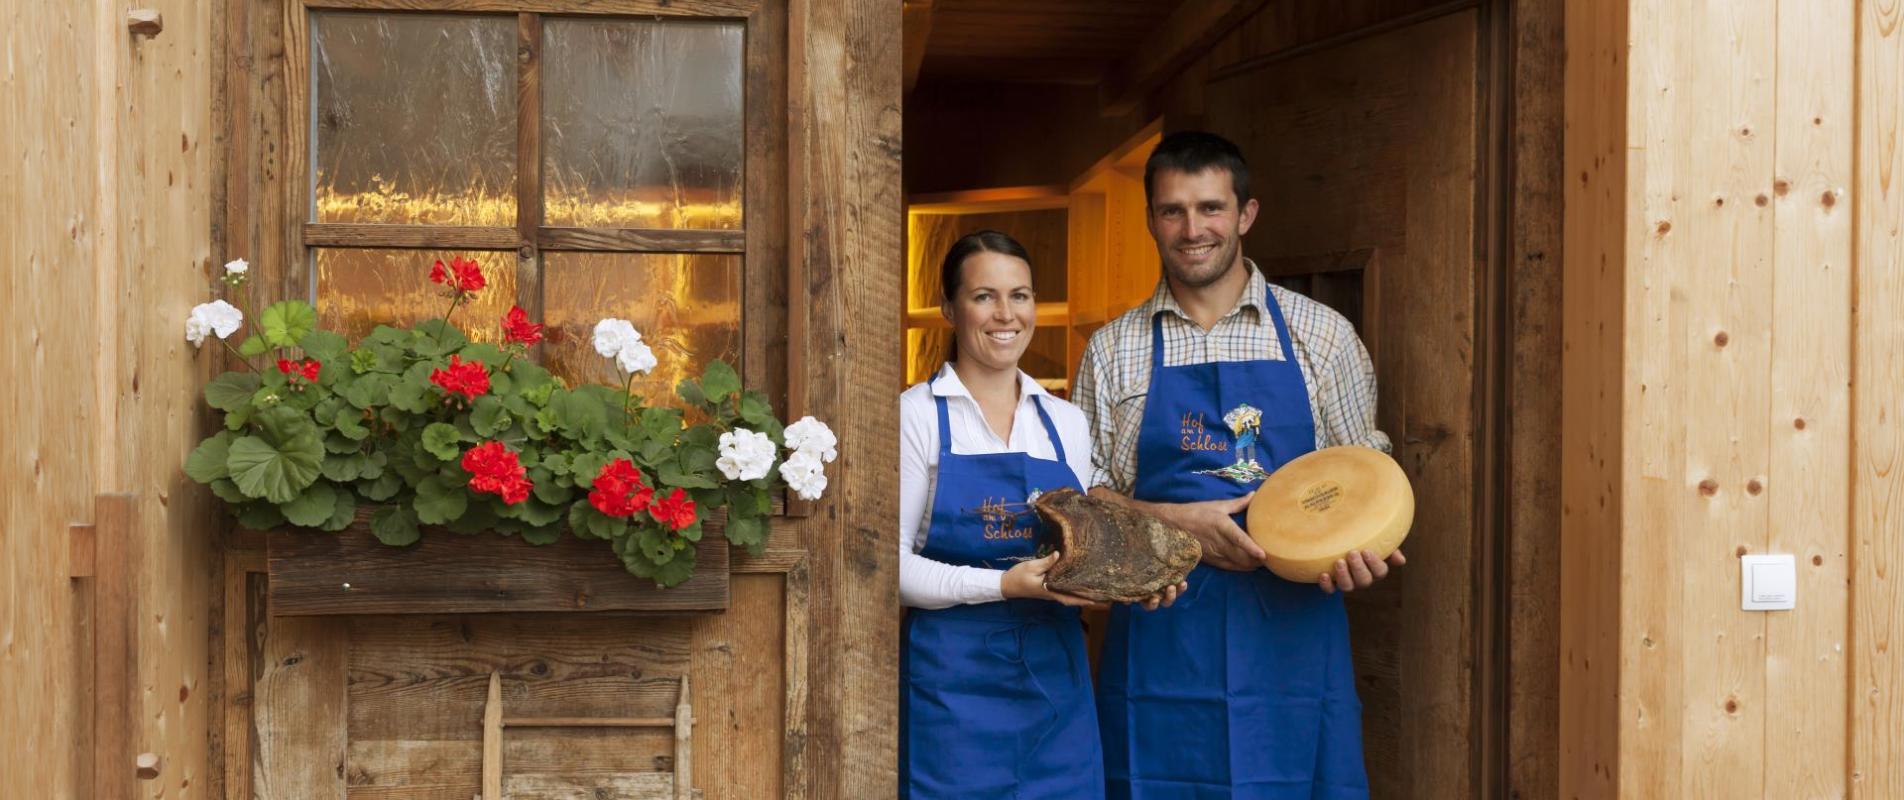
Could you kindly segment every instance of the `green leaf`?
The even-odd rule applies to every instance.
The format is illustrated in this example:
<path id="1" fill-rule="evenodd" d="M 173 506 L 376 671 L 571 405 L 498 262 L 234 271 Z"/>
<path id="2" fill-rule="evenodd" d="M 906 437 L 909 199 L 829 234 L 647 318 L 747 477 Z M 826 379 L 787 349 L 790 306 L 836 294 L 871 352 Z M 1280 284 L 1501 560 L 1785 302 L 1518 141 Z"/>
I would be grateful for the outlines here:
<path id="1" fill-rule="evenodd" d="M 422 445 L 425 450 L 445 462 L 457 460 L 461 453 L 460 441 L 461 433 L 455 426 L 443 423 L 432 423 L 425 428 L 422 435 Z"/>
<path id="2" fill-rule="evenodd" d="M 741 383 L 738 375 L 732 367 L 720 359 L 715 359 L 708 364 L 702 379 L 702 386 L 707 399 L 712 402 L 719 403 L 741 390 Z"/>
<path id="3" fill-rule="evenodd" d="M 731 543 L 749 548 L 750 552 L 757 554 L 764 548 L 768 532 L 768 527 L 764 519 L 757 517 L 730 516 L 725 527 L 725 538 Z"/>
<path id="4" fill-rule="evenodd" d="M 363 412 L 359 407 L 348 406 L 338 410 L 334 417 L 334 425 L 336 432 L 353 441 L 361 441 L 369 436 L 370 431 L 362 425 Z"/>
<path id="5" fill-rule="evenodd" d="M 563 509 L 557 505 L 546 503 L 532 497 L 531 499 L 508 506 L 508 517 L 521 521 L 530 526 L 539 527 L 553 524 L 563 519 Z"/>
<path id="6" fill-rule="evenodd" d="M 487 501 L 473 503 L 468 506 L 467 513 L 448 523 L 446 527 L 453 532 L 468 535 L 494 530 L 507 530 L 494 507 L 501 502 L 498 500 L 493 504 Z"/>
<path id="7" fill-rule="evenodd" d="M 281 444 L 291 439 L 307 435 L 315 439 L 319 432 L 307 413 L 293 408 L 278 406 L 261 411 L 255 418 L 266 439 L 275 444 Z"/>
<path id="8" fill-rule="evenodd" d="M 570 472 L 575 478 L 577 486 L 593 487 L 593 481 L 613 458 L 603 453 L 590 452 L 575 456 L 571 463 Z"/>
<path id="9" fill-rule="evenodd" d="M 435 395 L 429 390 L 428 376 L 430 371 L 429 363 L 421 363 L 408 370 L 402 378 L 389 389 L 388 400 L 391 405 L 402 410 L 416 414 L 424 413 L 431 407 Z"/>
<path id="10" fill-rule="evenodd" d="M 521 536 L 524 541 L 530 544 L 540 546 L 555 543 L 560 537 L 563 529 L 558 525 L 544 525 L 538 527 L 528 528 L 522 531 Z"/>
<path id="11" fill-rule="evenodd" d="M 668 587 L 679 585 L 693 576 L 696 553 L 692 548 L 675 554 L 666 563 L 656 564 L 645 559 L 643 553 L 634 551 L 622 554 L 624 567 L 635 576 L 654 580 L 659 586 Z"/>
<path id="12" fill-rule="evenodd" d="M 702 488 L 716 488 L 720 484 L 708 473 L 685 471 L 676 464 L 663 462 L 657 469 L 657 481 L 663 486 L 687 489 Z"/>
<path id="13" fill-rule="evenodd" d="M 214 494 L 228 503 L 234 504 L 247 502 L 251 499 L 246 497 L 231 480 L 222 478 L 209 483 L 210 487 Z"/>
<path id="14" fill-rule="evenodd" d="M 352 352 L 350 362 L 351 371 L 359 375 L 369 373 L 379 367 L 380 359 L 376 350 L 367 347 Z"/>
<path id="15" fill-rule="evenodd" d="M 523 390 L 518 394 L 527 402 L 538 407 L 547 407 L 557 387 L 553 381 L 545 381 Z"/>
<path id="16" fill-rule="evenodd" d="M 267 307 L 259 317 L 264 336 L 269 344 L 279 347 L 299 346 L 303 339 L 315 330 L 318 319 L 315 310 L 308 304 L 301 301 L 282 301 Z"/>
<path id="17" fill-rule="evenodd" d="M 414 329 L 414 345 L 419 351 L 434 355 L 445 355 L 457 352 L 468 343 L 468 338 L 462 331 L 440 319 L 430 319 L 419 323 Z"/>
<path id="18" fill-rule="evenodd" d="M 494 437 L 513 425 L 514 421 L 504 408 L 502 401 L 492 395 L 486 395 L 475 399 L 471 409 L 470 422 L 476 433 L 483 437 Z"/>
<path id="19" fill-rule="evenodd" d="M 378 540 L 388 546 L 407 546 L 419 540 L 421 534 L 415 513 L 405 505 L 395 505 L 382 507 L 371 518 L 371 531 Z"/>
<path id="20" fill-rule="evenodd" d="M 342 356 L 349 348 L 348 341 L 342 336 L 329 331 L 313 330 L 303 338 L 299 345 L 308 357 L 324 362 L 330 362 Z"/>
<path id="21" fill-rule="evenodd" d="M 602 402 L 592 393 L 573 391 L 555 393 L 551 400 L 549 408 L 555 412 L 554 420 L 558 429 L 574 440 L 584 441 L 597 437 L 607 424 L 607 411 Z"/>
<path id="22" fill-rule="evenodd" d="M 286 519 L 295 525 L 314 528 L 321 526 L 331 518 L 336 506 L 335 492 L 329 483 L 314 483 L 291 500 L 280 504 L 280 508 Z"/>
<path id="23" fill-rule="evenodd" d="M 211 407 L 228 412 L 234 411 L 250 403 L 254 394 L 259 390 L 260 382 L 258 374 L 247 372 L 226 372 L 213 379 L 205 386 L 204 397 Z"/>
<path id="24" fill-rule="evenodd" d="M 392 388 L 396 381 L 395 376 L 381 373 L 370 373 L 358 377 L 345 386 L 342 391 L 343 398 L 358 410 L 369 409 L 389 402 Z"/>
<path id="25" fill-rule="evenodd" d="M 230 446 L 227 459 L 227 469 L 232 480 L 246 496 L 268 500 L 274 503 L 288 503 L 319 478 L 324 452 L 314 434 L 309 432 L 292 437 L 276 447 L 260 436 L 247 436 L 236 439 Z"/>
<path id="26" fill-rule="evenodd" d="M 670 543 L 668 535 L 656 525 L 645 525 L 637 532 L 637 544 L 642 554 L 652 563 L 658 565 L 665 564 L 676 556 L 677 552 Z"/>
<path id="27" fill-rule="evenodd" d="M 383 472 L 375 481 L 360 481 L 357 485 L 357 491 L 367 499 L 376 502 L 385 501 L 396 495 L 403 486 L 403 479 L 395 470 Z"/>
<path id="28" fill-rule="evenodd" d="M 459 353 L 463 361 L 479 361 L 488 366 L 493 367 L 500 366 L 506 359 L 505 355 L 495 344 L 485 343 L 471 343 L 462 347 Z"/>
<path id="29" fill-rule="evenodd" d="M 468 508 L 467 496 L 461 489 L 449 487 L 438 477 L 432 476 L 420 482 L 416 488 L 417 494 L 414 503 L 417 518 L 424 524 L 440 525 L 456 521 L 464 516 Z"/>
<path id="30" fill-rule="evenodd" d="M 627 529 L 628 521 L 604 515 L 587 502 L 578 502 L 571 506 L 569 517 L 569 528 L 580 538 L 590 538 L 606 540 L 613 540 L 623 536 Z"/>
<path id="31" fill-rule="evenodd" d="M 325 531 L 330 532 L 341 531 L 350 526 L 355 520 L 357 503 L 353 494 L 347 489 L 340 489 L 335 492 L 335 506 L 331 516 L 320 528 Z"/>
<path id="32" fill-rule="evenodd" d="M 246 529 L 256 531 L 266 531 L 282 526 L 286 521 L 278 505 L 267 501 L 253 501 L 236 507 L 236 515 L 240 525 Z"/>
<path id="33" fill-rule="evenodd" d="M 201 442 L 188 457 L 184 465 L 185 473 L 195 481 L 208 484 L 229 477 L 227 465 L 230 443 L 237 438 L 232 432 L 221 432 Z"/>
<path id="34" fill-rule="evenodd" d="M 535 497 L 545 503 L 559 505 L 569 502 L 574 497 L 574 490 L 551 479 L 535 481 L 532 492 Z"/>
<path id="35" fill-rule="evenodd" d="M 262 336 L 256 335 L 250 335 L 237 347 L 240 355 L 248 358 L 263 355 L 271 348 Z"/>
<path id="36" fill-rule="evenodd" d="M 763 395 L 754 391 L 748 391 L 742 394 L 739 406 L 741 419 L 757 429 L 761 428 L 769 421 L 774 419 L 772 408 Z"/>
<path id="37" fill-rule="evenodd" d="M 698 519 L 695 522 L 675 532 L 680 538 L 690 542 L 698 542 L 701 540 L 703 533 L 702 521 Z"/>
<path id="38" fill-rule="evenodd" d="M 342 455 L 334 454 L 329 456 L 323 461 L 321 472 L 326 479 L 335 483 L 346 483 L 364 477 L 364 471 L 369 465 L 369 457 L 360 451 Z"/>
<path id="39" fill-rule="evenodd" d="M 691 378 L 684 378 L 676 385 L 676 393 L 685 403 L 691 406 L 702 406 L 707 405 L 707 397 L 699 382 Z"/>
<path id="40" fill-rule="evenodd" d="M 566 453 L 552 453 L 542 457 L 539 465 L 556 475 L 567 475 L 571 473 L 570 458 Z"/>

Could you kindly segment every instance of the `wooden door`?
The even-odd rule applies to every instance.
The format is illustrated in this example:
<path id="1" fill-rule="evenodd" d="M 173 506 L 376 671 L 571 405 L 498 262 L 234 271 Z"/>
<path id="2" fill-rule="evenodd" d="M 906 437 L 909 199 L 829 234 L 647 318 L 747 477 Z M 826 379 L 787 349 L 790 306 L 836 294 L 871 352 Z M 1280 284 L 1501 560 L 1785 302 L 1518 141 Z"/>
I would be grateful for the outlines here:
<path id="1" fill-rule="evenodd" d="M 1238 142 L 1252 166 L 1253 192 L 1263 207 L 1244 249 L 1278 281 L 1311 294 L 1350 317 L 1371 349 L 1379 377 L 1378 427 L 1388 433 L 1418 495 L 1416 523 L 1404 549 L 1411 563 L 1390 581 L 1349 598 L 1358 685 L 1364 708 L 1366 755 L 1375 797 L 1475 797 L 1475 611 L 1477 376 L 1476 141 L 1476 14 L 1463 11 L 1365 39 L 1216 75 L 1209 83 L 1204 125 Z"/>
<path id="2" fill-rule="evenodd" d="M 497 671 L 511 713 L 593 717 L 666 715 L 681 675 L 693 678 L 693 784 L 708 798 L 892 796 L 897 607 L 894 533 L 855 520 L 892 518 L 898 275 L 850 266 L 891 262 L 900 252 L 898 132 L 899 48 L 848 25 L 899 28 L 897 3 L 790 0 L 227 0 L 222 103 L 227 171 L 222 258 L 250 257 L 256 298 L 309 297 L 332 325 L 438 314 L 418 277 L 435 257 L 473 254 L 491 276 L 492 303 L 457 315 L 467 329 L 487 325 L 513 302 L 550 324 L 537 358 L 572 380 L 601 380 L 580 352 L 596 317 L 633 319 L 664 361 L 736 360 L 748 384 L 766 389 L 784 419 L 810 413 L 830 422 L 841 438 L 826 501 L 785 503 L 763 554 L 732 553 L 729 609 L 707 614 L 589 613 L 274 617 L 260 536 L 232 530 L 214 617 L 217 787 L 229 798 L 469 798 L 480 790 L 486 674 Z M 675 767 L 665 732 L 548 729 L 506 739 L 504 768 L 562 796 L 620 792 Z"/>

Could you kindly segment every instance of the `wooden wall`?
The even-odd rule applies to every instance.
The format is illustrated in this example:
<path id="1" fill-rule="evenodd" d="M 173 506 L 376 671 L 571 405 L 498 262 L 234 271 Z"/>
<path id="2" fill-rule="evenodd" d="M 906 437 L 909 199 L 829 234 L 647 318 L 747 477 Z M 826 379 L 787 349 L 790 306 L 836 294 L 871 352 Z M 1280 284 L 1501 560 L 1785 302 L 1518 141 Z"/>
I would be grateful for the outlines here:
<path id="1" fill-rule="evenodd" d="M 217 514 L 209 494 L 188 482 L 179 466 L 206 426 L 197 393 L 214 362 L 183 341 L 183 321 L 191 305 L 209 299 L 212 188 L 217 181 L 210 145 L 214 75 L 210 60 L 215 18 L 203 4 L 162 0 L 144 5 L 162 13 L 164 28 L 156 37 L 130 35 L 123 7 L 60 3 L 17 4 L 7 10 L 4 151 L 0 214 L 9 230 L 4 313 L 19 324 L 3 352 L 11 435 L 5 451 L 4 599 L 0 630 L 0 695 L 6 696 L 7 749 L 0 750 L 0 771 L 11 786 L 49 797 L 202 796 L 208 791 L 207 595 L 214 563 L 209 544 Z M 134 756 L 145 751 L 159 756 L 157 775 L 134 784 Z M 86 547 L 69 556 L 75 526 Z M 115 694 L 96 694 L 94 680 L 115 686 Z"/>
<path id="2" fill-rule="evenodd" d="M 1900 11 L 1893 3 L 1757 1 L 1706 5 L 1568 2 L 1567 34 L 1573 67 L 1567 76 L 1566 352 L 1563 458 L 1563 729 L 1569 731 L 1560 780 L 1567 796 L 1894 797 L 1904 790 L 1894 751 L 1904 715 L 1893 688 L 1899 656 L 1890 650 L 1903 604 L 1890 573 L 1898 539 L 1896 398 L 1904 383 L 1899 353 L 1899 161 Z M 1800 571 L 1795 611 L 1740 611 L 1738 554 L 1791 553 Z"/>

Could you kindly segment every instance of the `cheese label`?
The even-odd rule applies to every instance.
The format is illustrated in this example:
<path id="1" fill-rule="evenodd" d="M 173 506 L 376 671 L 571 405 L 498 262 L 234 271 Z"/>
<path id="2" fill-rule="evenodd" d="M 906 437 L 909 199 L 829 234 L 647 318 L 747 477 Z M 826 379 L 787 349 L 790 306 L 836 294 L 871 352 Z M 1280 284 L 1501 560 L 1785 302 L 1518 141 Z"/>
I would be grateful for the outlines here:
<path id="1" fill-rule="evenodd" d="M 1304 489 L 1300 496 L 1300 507 L 1309 513 L 1320 514 L 1329 510 L 1341 499 L 1343 492 L 1341 485 L 1333 481 L 1321 481 Z"/>

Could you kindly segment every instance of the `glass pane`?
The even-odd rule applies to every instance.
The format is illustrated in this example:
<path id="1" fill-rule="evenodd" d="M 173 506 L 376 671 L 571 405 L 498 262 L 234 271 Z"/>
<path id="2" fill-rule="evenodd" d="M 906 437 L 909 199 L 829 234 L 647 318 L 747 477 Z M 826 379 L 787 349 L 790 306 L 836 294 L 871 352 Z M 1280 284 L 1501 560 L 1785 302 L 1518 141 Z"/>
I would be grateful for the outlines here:
<path id="1" fill-rule="evenodd" d="M 411 14 L 314 13 L 312 19 L 313 114 L 315 221 L 323 222 L 436 224 L 513 226 L 516 222 L 516 18 Z"/>
<path id="2" fill-rule="evenodd" d="M 542 76 L 545 224 L 552 226 L 735 229 L 741 226 L 743 27 L 741 23 L 578 19 L 546 20 Z"/>
<path id="3" fill-rule="evenodd" d="M 500 321 L 516 300 L 514 252 L 465 252 L 370 249 L 316 249 L 317 303 L 321 326 L 355 340 L 369 333 L 378 324 L 407 328 L 422 320 L 439 317 L 449 309 L 450 302 L 444 287 L 428 280 L 433 262 L 441 258 L 447 265 L 453 256 L 460 255 L 478 261 L 487 284 L 474 300 L 457 306 L 450 321 L 475 341 L 500 341 Z"/>
<path id="4" fill-rule="evenodd" d="M 682 378 L 698 376 L 707 362 L 717 357 L 740 369 L 740 256 L 561 252 L 544 253 L 544 300 L 546 315 L 545 366 L 570 382 L 620 383 L 614 364 L 592 349 L 592 330 L 599 320 L 613 316 L 629 320 L 654 351 L 659 364 L 650 374 L 635 381 L 633 391 L 659 404 L 679 405 L 673 389 Z"/>

